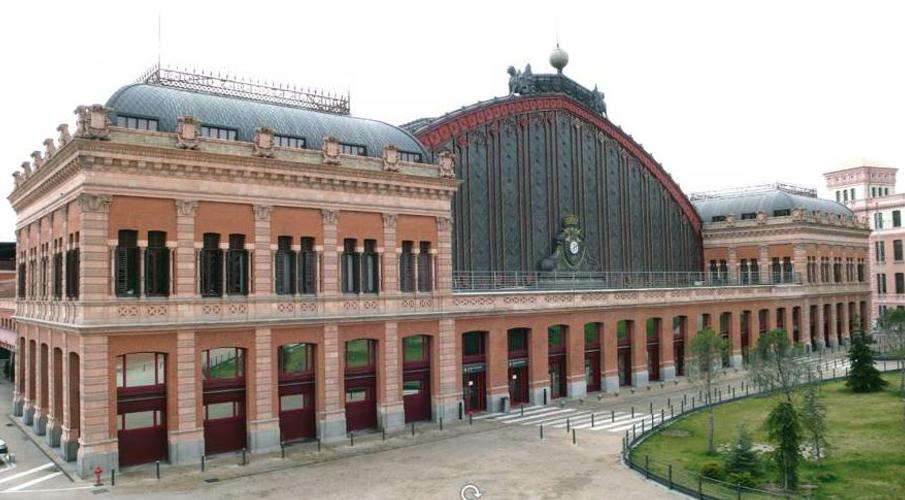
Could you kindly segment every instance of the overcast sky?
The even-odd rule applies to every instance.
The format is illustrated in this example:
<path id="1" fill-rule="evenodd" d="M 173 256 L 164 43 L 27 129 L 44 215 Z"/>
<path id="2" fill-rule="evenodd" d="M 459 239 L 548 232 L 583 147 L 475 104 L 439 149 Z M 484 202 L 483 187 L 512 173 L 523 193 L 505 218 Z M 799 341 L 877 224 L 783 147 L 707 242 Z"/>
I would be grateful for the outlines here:
<path id="1" fill-rule="evenodd" d="M 560 45 L 571 55 L 565 74 L 591 88 L 596 82 L 605 95 L 610 119 L 637 139 L 688 192 L 779 180 L 823 188 L 823 172 L 852 165 L 862 159 L 888 166 L 904 165 L 905 95 L 903 9 L 894 2 L 664 2 L 472 1 L 428 2 L 343 2 L 332 0 L 297 2 L 72 2 L 48 3 L 36 1 L 6 3 L 0 22 L 0 43 L 5 77 L 2 81 L 0 135 L 1 192 L 11 192 L 11 175 L 47 137 L 58 137 L 54 127 L 64 121 L 74 125 L 73 109 L 80 104 L 102 103 L 119 87 L 130 82 L 158 59 L 158 12 L 162 18 L 161 58 L 165 64 L 220 70 L 270 80 L 316 86 L 344 93 L 350 89 L 353 114 L 399 124 L 422 116 L 434 116 L 507 92 L 507 66 L 531 63 L 535 72 L 549 72 L 548 56 L 559 34 Z M 15 217 L 7 202 L 0 209 L 0 240 L 13 240 Z"/>

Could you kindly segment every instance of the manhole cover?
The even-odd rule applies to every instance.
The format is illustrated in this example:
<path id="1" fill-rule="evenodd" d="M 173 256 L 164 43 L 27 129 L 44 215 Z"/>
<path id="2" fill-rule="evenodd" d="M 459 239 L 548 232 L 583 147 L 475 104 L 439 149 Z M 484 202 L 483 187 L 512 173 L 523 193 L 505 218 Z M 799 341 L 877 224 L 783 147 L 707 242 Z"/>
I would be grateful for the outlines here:
<path id="1" fill-rule="evenodd" d="M 220 479 L 218 478 L 211 478 L 203 480 L 208 483 L 215 483 L 220 481 Z"/>

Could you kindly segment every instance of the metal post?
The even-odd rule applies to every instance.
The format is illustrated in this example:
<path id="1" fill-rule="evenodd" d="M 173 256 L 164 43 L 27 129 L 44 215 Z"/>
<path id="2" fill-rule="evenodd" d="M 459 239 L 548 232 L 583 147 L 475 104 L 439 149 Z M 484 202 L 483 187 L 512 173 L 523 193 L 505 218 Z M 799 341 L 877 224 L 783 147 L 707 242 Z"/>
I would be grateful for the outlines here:
<path id="1" fill-rule="evenodd" d="M 317 440 L 317 451 L 320 452 L 321 452 L 321 440 L 319 437 Z"/>
<path id="2" fill-rule="evenodd" d="M 634 406 L 632 406 L 631 409 L 631 418 L 634 419 L 635 413 Z"/>
<path id="3" fill-rule="evenodd" d="M 665 419 L 664 416 L 665 416 L 665 412 L 663 408 L 661 408 L 661 425 Z"/>
<path id="4" fill-rule="evenodd" d="M 411 436 L 414 437 L 415 433 L 415 424 L 413 421 L 411 424 Z"/>
<path id="5" fill-rule="evenodd" d="M 350 438 L 350 446 L 354 446 L 354 432 L 350 432 L 349 434 Z"/>
<path id="6" fill-rule="evenodd" d="M 572 429 L 572 443 L 573 445 L 577 445 L 576 434 L 576 430 L 574 429 Z"/>
<path id="7" fill-rule="evenodd" d="M 667 406 L 671 406 L 671 398 L 668 398 L 667 401 Z"/>
<path id="8" fill-rule="evenodd" d="M 692 400 L 692 410 L 696 409 L 695 408 L 695 398 L 693 395 Z"/>
<path id="9" fill-rule="evenodd" d="M 571 419 L 567 418 L 566 423 L 566 431 L 567 433 L 570 432 L 571 427 L 570 426 L 570 420 Z"/>
<path id="10" fill-rule="evenodd" d="M 595 426 L 595 415 L 592 411 L 591 418 L 591 427 L 594 428 Z"/>
<path id="11" fill-rule="evenodd" d="M 540 439 L 543 440 L 544 438 L 544 429 L 542 423 L 539 427 L 539 431 Z"/>
<path id="12" fill-rule="evenodd" d="M 160 462 L 158 459 L 155 463 L 156 471 L 156 477 L 159 481 L 160 477 Z"/>
<path id="13" fill-rule="evenodd" d="M 646 478 L 650 478 L 649 458 L 649 455 L 645 455 L 645 472 Z"/>
<path id="14" fill-rule="evenodd" d="M 649 413 L 653 414 L 653 403 L 651 400 L 650 404 Z"/>
<path id="15" fill-rule="evenodd" d="M 641 434 L 643 435 L 645 432 L 645 423 L 643 419 L 641 422 Z"/>
<path id="16" fill-rule="evenodd" d="M 464 404 L 463 402 L 459 402 L 458 406 L 459 414 L 458 412 L 459 418 L 459 420 L 462 420 L 464 415 Z"/>
<path id="17" fill-rule="evenodd" d="M 670 463 L 668 466 L 668 483 L 669 489 L 673 489 L 672 472 L 672 466 Z"/>
<path id="18" fill-rule="evenodd" d="M 248 449 L 244 448 L 242 450 L 242 466 L 247 465 L 247 450 Z"/>
<path id="19" fill-rule="evenodd" d="M 634 441 L 636 438 L 636 424 L 633 423 L 632 430 L 632 440 Z"/>
<path id="20" fill-rule="evenodd" d="M 611 423 L 614 423 L 615 419 L 615 411 L 613 410 L 611 410 Z"/>
<path id="21" fill-rule="evenodd" d="M 442 431 L 443 431 L 443 416 L 439 417 L 439 430 Z"/>
<path id="22" fill-rule="evenodd" d="M 204 472 L 205 470 L 205 457 L 203 454 L 201 457 L 201 471 Z"/>
<path id="23" fill-rule="evenodd" d="M 280 444 L 281 450 L 281 458 L 285 459 L 285 444 L 283 443 Z"/>
<path id="24" fill-rule="evenodd" d="M 469 419 L 469 425 L 472 425 L 473 423 L 473 415 L 471 414 L 468 415 Z"/>
<path id="25" fill-rule="evenodd" d="M 680 414 L 684 414 L 685 410 L 685 403 L 684 399 L 681 403 Z"/>
<path id="26" fill-rule="evenodd" d="M 520 406 L 520 416 L 523 417 L 524 415 L 524 406 L 523 402 Z"/>
<path id="27" fill-rule="evenodd" d="M 115 468 L 111 468 L 111 486 L 115 486 L 115 472 L 116 474 Z"/>
<path id="28" fill-rule="evenodd" d="M 734 386 L 732 389 L 732 397 L 734 400 L 736 396 L 735 391 L 736 393 Z"/>
<path id="29" fill-rule="evenodd" d="M 382 441 L 385 441 L 386 439 L 386 429 L 384 428 L 381 429 L 382 435 Z"/>
<path id="30" fill-rule="evenodd" d="M 699 476 L 698 479 L 698 497 L 703 500 L 704 496 L 703 495 L 703 480 L 701 476 Z"/>

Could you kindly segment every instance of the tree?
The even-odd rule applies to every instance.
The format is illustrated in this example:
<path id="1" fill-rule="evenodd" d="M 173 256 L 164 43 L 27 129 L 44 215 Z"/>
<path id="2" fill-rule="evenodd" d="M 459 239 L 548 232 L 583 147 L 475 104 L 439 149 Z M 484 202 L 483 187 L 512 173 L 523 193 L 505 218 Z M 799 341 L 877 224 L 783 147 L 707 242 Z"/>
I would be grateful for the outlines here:
<path id="1" fill-rule="evenodd" d="M 689 366 L 689 378 L 707 393 L 707 397 L 704 402 L 709 411 L 708 426 L 708 453 L 715 453 L 714 437 L 715 419 L 711 396 L 715 382 L 722 375 L 722 362 L 723 354 L 728 348 L 728 343 L 718 334 L 708 327 L 698 332 L 691 341 L 691 358 Z"/>
<path id="2" fill-rule="evenodd" d="M 793 344 L 785 330 L 775 329 L 760 336 L 755 347 L 751 365 L 753 383 L 762 387 L 779 389 L 781 393 L 790 404 L 794 404 L 793 396 L 800 384 L 811 377 L 811 368 L 802 355 L 804 351 L 800 344 Z"/>
<path id="3" fill-rule="evenodd" d="M 851 344 L 849 351 L 850 368 L 846 386 L 850 388 L 857 393 L 876 392 L 888 383 L 880 377 L 880 373 L 874 365 L 873 354 L 870 348 L 872 340 L 868 335 L 863 332 L 857 332 L 852 335 Z"/>
<path id="4" fill-rule="evenodd" d="M 774 462 L 782 479 L 784 489 L 788 490 L 796 488 L 798 484 L 798 466 L 800 459 L 801 424 L 799 415 L 793 404 L 789 401 L 780 401 L 770 412 L 766 422 L 766 426 L 769 438 L 773 441 L 776 447 L 773 453 Z"/>
<path id="5" fill-rule="evenodd" d="M 905 398 L 905 309 L 895 308 L 885 310 L 885 314 L 880 318 L 880 326 L 884 336 L 885 343 L 889 347 L 896 358 L 897 365 L 900 370 L 900 377 L 899 390 L 901 395 Z"/>
<path id="6" fill-rule="evenodd" d="M 816 383 L 811 383 L 805 387 L 801 405 L 800 413 L 802 426 L 808 438 L 811 442 L 816 460 L 820 460 L 827 446 L 826 437 L 826 414 L 827 410 L 820 397 L 820 385 Z"/>
<path id="7" fill-rule="evenodd" d="M 734 474 L 748 473 L 755 477 L 759 472 L 760 468 L 759 458 L 753 448 L 753 441 L 745 426 L 741 426 L 735 443 L 726 458 L 725 469 L 727 473 Z"/>

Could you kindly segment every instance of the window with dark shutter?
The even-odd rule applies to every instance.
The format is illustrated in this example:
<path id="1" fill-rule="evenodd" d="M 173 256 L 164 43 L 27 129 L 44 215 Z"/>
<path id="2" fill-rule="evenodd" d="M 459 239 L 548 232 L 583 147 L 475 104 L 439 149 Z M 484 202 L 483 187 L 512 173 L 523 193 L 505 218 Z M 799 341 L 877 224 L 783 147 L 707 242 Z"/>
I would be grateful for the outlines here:
<path id="1" fill-rule="evenodd" d="M 428 292 L 432 291 L 432 255 L 430 251 L 430 242 L 420 242 L 420 252 L 418 255 L 418 290 L 422 292 Z"/>
<path id="2" fill-rule="evenodd" d="M 53 269 L 53 297 L 56 299 L 61 299 L 63 292 L 62 288 L 63 256 L 63 252 L 58 251 L 53 254 L 53 261 L 52 265 Z"/>
<path id="3" fill-rule="evenodd" d="M 295 294 L 296 288 L 296 257 L 295 253 L 292 249 L 292 236 L 279 236 L 274 265 L 275 279 L 275 290 L 278 295 L 290 295 Z"/>
<path id="4" fill-rule="evenodd" d="M 223 266 L 223 260 L 222 251 L 219 247 L 220 241 L 220 235 L 216 233 L 205 233 L 203 236 L 203 246 L 200 255 L 200 281 L 201 295 L 204 297 L 218 297 L 222 296 L 223 286 L 223 276 L 222 272 Z"/>
<path id="5" fill-rule="evenodd" d="M 364 241 L 364 251 L 362 263 L 362 281 L 361 288 L 364 293 L 378 293 L 379 289 L 379 257 L 376 251 L 376 240 L 368 239 Z"/>
<path id="6" fill-rule="evenodd" d="M 413 292 L 415 287 L 414 278 L 414 265 L 413 242 L 409 241 L 402 241 L 402 252 L 400 255 L 400 263 L 399 267 L 400 271 L 400 291 L 405 292 Z"/>
<path id="7" fill-rule="evenodd" d="M 301 243 L 301 249 L 299 257 L 299 292 L 302 294 L 316 294 L 317 278 L 317 255 L 315 251 L 315 241 L 313 237 L 302 237 L 300 241 Z"/>
<path id="8" fill-rule="evenodd" d="M 166 245 L 166 232 L 160 231 L 149 231 L 148 236 L 148 246 L 145 252 L 145 288 L 146 296 L 153 297 L 165 297 L 169 295 L 170 281 L 170 250 Z"/>
<path id="9" fill-rule="evenodd" d="M 66 252 L 66 298 L 77 299 L 79 296 L 79 278 L 80 252 L 78 248 L 72 248 Z"/>
<path id="10" fill-rule="evenodd" d="M 26 294 L 26 288 L 27 266 L 25 263 L 20 263 L 18 266 L 18 277 L 17 275 L 18 283 L 18 298 L 25 298 Z"/>
<path id="11" fill-rule="evenodd" d="M 248 295 L 248 252 L 245 248 L 245 235 L 239 234 L 229 234 L 229 248 L 227 254 L 227 295 Z"/>
<path id="12" fill-rule="evenodd" d="M 781 267 L 779 258 L 772 258 L 772 283 L 779 283 L 781 280 Z"/>
<path id="13" fill-rule="evenodd" d="M 115 292 L 118 297 L 135 297 L 139 296 L 138 278 L 138 263 L 139 249 L 137 245 L 137 231 L 131 230 L 120 230 L 118 234 L 118 243 L 115 249 Z"/>
<path id="14" fill-rule="evenodd" d="M 357 243 L 355 239 L 344 239 L 344 250 L 342 256 L 342 289 L 343 293 L 360 293 L 360 256 L 356 251 L 355 247 Z"/>

